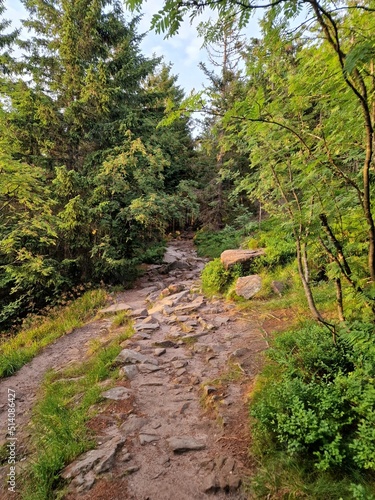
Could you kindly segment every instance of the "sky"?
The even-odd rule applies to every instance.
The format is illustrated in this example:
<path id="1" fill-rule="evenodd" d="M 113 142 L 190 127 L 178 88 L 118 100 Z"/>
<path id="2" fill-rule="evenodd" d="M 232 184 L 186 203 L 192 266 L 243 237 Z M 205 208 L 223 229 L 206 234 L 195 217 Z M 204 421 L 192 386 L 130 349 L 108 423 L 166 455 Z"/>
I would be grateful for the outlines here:
<path id="1" fill-rule="evenodd" d="M 178 85 L 183 88 L 186 94 L 189 94 L 192 89 L 201 90 L 205 83 L 207 83 L 205 76 L 198 66 L 199 62 L 207 62 L 206 50 L 202 48 L 203 40 L 198 37 L 196 27 L 199 22 L 208 20 L 210 17 L 210 12 L 206 11 L 204 15 L 195 20 L 194 24 L 190 24 L 189 20 L 185 20 L 180 29 L 178 34 L 168 39 L 164 39 L 164 35 L 158 35 L 150 30 L 150 22 L 153 14 L 160 10 L 163 5 L 163 0 L 147 0 L 143 5 L 142 9 L 143 17 L 139 26 L 139 33 L 148 33 L 142 42 L 141 49 L 145 56 L 151 57 L 154 53 L 157 56 L 163 56 L 166 63 L 172 63 L 172 73 L 178 76 Z M 14 27 L 20 26 L 20 19 L 25 19 L 28 15 L 19 0 L 5 0 L 6 11 L 3 17 L 12 21 Z M 256 21 L 253 21 L 246 30 L 249 37 L 256 37 L 258 32 Z"/>

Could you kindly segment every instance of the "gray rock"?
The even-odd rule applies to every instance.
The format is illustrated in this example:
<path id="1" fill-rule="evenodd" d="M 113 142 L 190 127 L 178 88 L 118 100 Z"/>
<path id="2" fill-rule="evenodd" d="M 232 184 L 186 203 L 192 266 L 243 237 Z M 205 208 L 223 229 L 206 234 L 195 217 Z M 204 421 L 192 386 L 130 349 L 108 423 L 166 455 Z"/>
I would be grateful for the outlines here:
<path id="1" fill-rule="evenodd" d="M 120 373 L 124 375 L 128 380 L 132 380 L 137 376 L 138 372 L 138 368 L 134 365 L 126 365 L 120 369 Z"/>
<path id="2" fill-rule="evenodd" d="M 184 368 L 180 368 L 182 369 L 177 370 L 176 374 L 177 376 L 178 377 L 179 377 L 185 374 L 188 371 Z"/>
<path id="3" fill-rule="evenodd" d="M 148 434 L 140 434 L 139 436 L 140 444 L 143 445 L 157 441 L 160 439 L 160 436 L 156 435 Z"/>
<path id="4" fill-rule="evenodd" d="M 119 302 L 119 303 L 112 304 L 112 305 L 106 308 L 100 310 L 99 313 L 105 314 L 108 313 L 115 313 L 121 311 L 131 311 L 132 309 L 133 308 L 129 305 L 123 302 Z"/>
<path id="5" fill-rule="evenodd" d="M 255 258 L 265 255 L 265 249 L 250 250 L 236 249 L 232 249 L 230 250 L 225 250 L 221 255 L 221 261 L 223 265 L 226 269 L 238 263 L 242 264 L 251 262 Z"/>
<path id="6" fill-rule="evenodd" d="M 142 332 L 136 333 L 138 334 L 133 335 L 132 339 L 133 341 L 144 340 L 150 340 L 152 336 L 146 333 L 141 331 Z M 128 346 L 127 342 L 124 342 L 124 343 L 120 345 Z"/>
<path id="7" fill-rule="evenodd" d="M 158 361 L 154 359 L 150 359 L 146 356 L 136 351 L 128 349 L 123 349 L 119 354 L 114 362 L 122 364 L 125 363 L 125 364 L 148 363 L 158 365 Z"/>
<path id="8" fill-rule="evenodd" d="M 188 436 L 182 436 L 178 437 L 173 437 L 166 439 L 169 446 L 174 453 L 181 453 L 189 451 L 193 451 L 202 450 L 206 448 L 206 446 L 204 442 Z"/>
<path id="9" fill-rule="evenodd" d="M 231 457 L 220 456 L 214 460 L 213 464 L 211 464 L 212 473 L 207 476 L 204 482 L 204 491 L 207 493 L 214 493 L 220 490 L 222 490 L 228 493 L 237 490 L 241 484 L 241 478 L 237 470 L 237 462 Z"/>
<path id="10" fill-rule="evenodd" d="M 191 268 L 189 264 L 189 263 L 182 261 L 175 261 L 168 265 L 168 271 L 183 270 L 190 270 Z"/>
<path id="11" fill-rule="evenodd" d="M 158 357 L 166 353 L 166 349 L 164 348 L 158 348 L 154 350 L 155 357 L 156 356 Z"/>
<path id="12" fill-rule="evenodd" d="M 180 252 L 177 251 L 170 247 L 169 247 L 164 255 L 163 259 L 163 263 L 170 264 L 174 263 L 175 262 L 182 257 Z"/>
<path id="13" fill-rule="evenodd" d="M 189 290 L 184 290 L 169 296 L 168 298 L 173 301 L 173 305 L 175 305 L 180 302 L 183 298 L 187 297 L 190 293 Z"/>
<path id="14" fill-rule="evenodd" d="M 177 314 L 182 313 L 186 313 L 194 311 L 200 308 L 204 302 L 204 298 L 202 296 L 198 296 L 197 298 L 188 304 L 184 305 L 180 305 L 175 308 L 174 311 Z"/>
<path id="15" fill-rule="evenodd" d="M 235 290 L 238 295 L 245 298 L 245 299 L 249 299 L 258 293 L 261 289 L 262 285 L 262 281 L 260 275 L 251 275 L 249 276 L 241 277 L 237 279 Z"/>
<path id="16" fill-rule="evenodd" d="M 185 360 L 176 360 L 171 363 L 174 368 L 177 369 L 182 368 L 186 366 L 187 366 L 188 362 Z"/>
<path id="17" fill-rule="evenodd" d="M 77 476 L 76 476 L 72 482 L 72 486 L 76 487 L 77 488 L 77 492 L 83 492 L 88 490 L 91 489 L 94 484 L 96 479 L 96 475 L 93 471 L 89 471 L 86 475 L 81 474 Z"/>
<path id="18" fill-rule="evenodd" d="M 156 342 L 153 344 L 155 347 L 166 348 L 175 348 L 179 346 L 176 343 L 169 340 L 164 340 L 166 341 L 162 341 Z"/>
<path id="19" fill-rule="evenodd" d="M 130 315 L 133 317 L 140 318 L 144 318 L 148 316 L 148 312 L 146 308 L 141 308 L 131 311 Z"/>
<path id="20" fill-rule="evenodd" d="M 134 473 L 140 470 L 140 466 L 136 465 L 133 465 L 121 471 L 121 477 L 129 475 Z"/>
<path id="21" fill-rule="evenodd" d="M 136 331 L 149 330 L 153 331 L 154 330 L 158 329 L 160 325 L 158 324 L 160 323 L 147 323 L 141 322 L 143 323 L 137 323 L 134 328 L 135 328 Z"/>
<path id="22" fill-rule="evenodd" d="M 156 365 L 148 363 L 138 364 L 138 368 L 141 373 L 150 373 L 158 371 L 161 369 L 159 366 L 154 366 Z"/>
<path id="23" fill-rule="evenodd" d="M 138 417 L 134 415 L 130 415 L 126 421 L 120 426 L 120 432 L 125 436 L 124 438 L 124 442 L 126 437 L 133 434 L 137 432 L 143 427 L 148 424 L 149 420 L 146 418 L 142 417 Z"/>
<path id="24" fill-rule="evenodd" d="M 219 316 L 215 318 L 213 318 L 212 322 L 215 326 L 219 327 L 229 322 L 230 320 L 230 318 L 226 316 Z"/>
<path id="25" fill-rule="evenodd" d="M 124 453 L 117 459 L 122 462 L 127 462 L 131 460 L 132 459 L 132 455 L 128 452 L 126 450 L 126 453 Z"/>
<path id="26" fill-rule="evenodd" d="M 132 393 L 130 389 L 120 386 L 111 389 L 103 393 L 102 394 L 103 397 L 107 399 L 116 400 L 124 400 L 129 399 Z"/>
<path id="27" fill-rule="evenodd" d="M 125 442 L 125 437 L 118 435 L 106 442 L 98 449 L 88 451 L 82 455 L 76 460 L 70 464 L 62 471 L 61 476 L 65 479 L 70 479 L 87 473 L 92 470 L 96 474 L 104 472 L 110 469 L 113 465 L 116 454 Z"/>
<path id="28" fill-rule="evenodd" d="M 142 324 L 149 324 L 156 325 L 160 326 L 159 325 L 158 321 L 154 316 L 150 315 L 142 321 Z"/>

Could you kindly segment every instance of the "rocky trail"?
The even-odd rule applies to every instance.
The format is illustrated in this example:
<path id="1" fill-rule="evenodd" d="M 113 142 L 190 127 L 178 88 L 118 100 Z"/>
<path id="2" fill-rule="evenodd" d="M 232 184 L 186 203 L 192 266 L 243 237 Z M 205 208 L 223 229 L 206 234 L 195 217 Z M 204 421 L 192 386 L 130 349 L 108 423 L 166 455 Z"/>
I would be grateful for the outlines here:
<path id="1" fill-rule="evenodd" d="M 235 305 L 217 299 L 209 300 L 200 293 L 199 277 L 205 261 L 197 257 L 191 240 L 172 240 L 169 245 L 162 265 L 150 265 L 134 289 L 114 294 L 111 303 L 102 312 L 102 318 L 91 322 L 55 342 L 16 374 L 0 382 L 0 401 L 6 403 L 8 388 L 12 388 L 17 394 L 17 418 L 19 445 L 17 452 L 20 463 L 27 454 L 28 421 L 44 374 L 51 368 L 57 370 L 85 358 L 91 341 L 97 338 L 104 343 L 110 335 L 111 315 L 121 310 L 129 311 L 134 319 L 135 335 L 124 343 L 117 361 L 124 377 L 115 388 L 103 391 L 104 401 L 99 412 L 89 424 L 96 436 L 97 448 L 84 454 L 62 471 L 62 476 L 70 482 L 65 499 L 163 500 L 246 499 L 240 485 L 251 469 L 248 456 L 249 436 L 246 398 L 261 361 L 259 354 L 268 346 L 257 323 L 239 312 Z M 0 406 L 0 420 L 4 423 L 6 404 Z M 6 490 L 1 489 L 0 498 L 8 498 Z M 0 439 L 6 440 L 3 427 Z M 2 488 L 5 473 L 2 469 Z"/>

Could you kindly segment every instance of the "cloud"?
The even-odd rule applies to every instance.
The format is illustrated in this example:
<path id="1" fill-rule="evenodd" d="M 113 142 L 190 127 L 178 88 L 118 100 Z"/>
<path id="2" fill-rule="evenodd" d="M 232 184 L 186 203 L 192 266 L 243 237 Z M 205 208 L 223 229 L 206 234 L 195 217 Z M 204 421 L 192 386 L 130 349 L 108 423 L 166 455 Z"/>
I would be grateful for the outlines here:
<path id="1" fill-rule="evenodd" d="M 189 66 L 194 63 L 196 63 L 201 59 L 203 55 L 205 55 L 202 51 L 202 44 L 203 42 L 201 38 L 195 37 L 186 48 L 185 51 L 187 58 L 185 61 L 185 66 Z"/>

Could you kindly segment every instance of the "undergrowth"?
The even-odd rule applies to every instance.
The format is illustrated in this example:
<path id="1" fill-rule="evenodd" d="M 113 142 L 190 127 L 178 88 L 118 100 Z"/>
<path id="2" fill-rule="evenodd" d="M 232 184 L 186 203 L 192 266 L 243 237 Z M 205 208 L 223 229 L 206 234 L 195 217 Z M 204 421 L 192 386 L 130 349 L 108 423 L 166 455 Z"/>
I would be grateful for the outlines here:
<path id="1" fill-rule="evenodd" d="M 230 226 L 228 226 L 220 231 L 213 231 L 202 229 L 197 232 L 194 238 L 194 242 L 197 248 L 198 255 L 212 259 L 219 257 L 222 252 L 228 249 L 238 248 L 243 240 L 244 236 L 243 231 L 234 228 Z"/>
<path id="2" fill-rule="evenodd" d="M 21 331 L 13 337 L 4 337 L 0 345 L 0 377 L 4 377 L 12 375 L 33 358 L 45 347 L 61 336 L 69 333 L 75 328 L 82 326 L 95 312 L 99 307 L 105 304 L 106 298 L 106 292 L 102 290 L 89 291 L 66 307 L 58 308 L 50 313 L 47 318 L 39 318 L 39 323 L 36 319 L 36 325 Z"/>
<path id="3" fill-rule="evenodd" d="M 290 499 L 301 497 L 343 499 L 355 498 L 364 500 L 375 499 L 375 392 L 373 383 L 375 374 L 375 352 L 373 340 L 373 325 L 354 323 L 339 332 L 336 344 L 333 343 L 331 334 L 326 328 L 307 322 L 303 328 L 280 334 L 274 341 L 272 347 L 267 353 L 268 361 L 259 379 L 251 401 L 251 416 L 254 441 L 253 450 L 260 463 L 256 477 L 252 480 L 251 488 L 257 498 L 271 498 L 278 492 L 287 490 Z"/>

